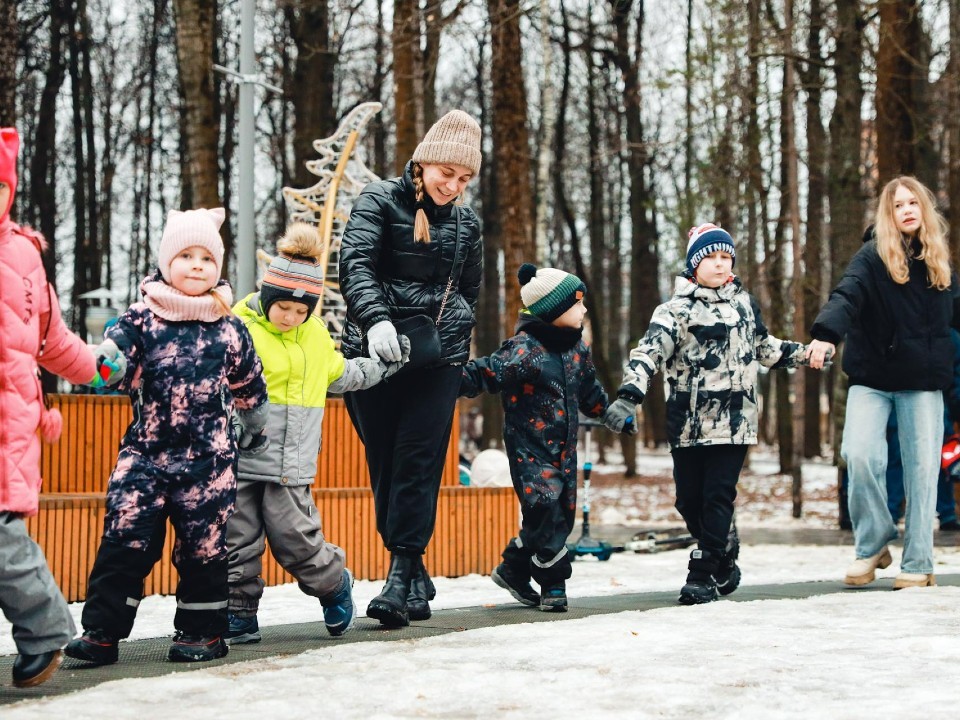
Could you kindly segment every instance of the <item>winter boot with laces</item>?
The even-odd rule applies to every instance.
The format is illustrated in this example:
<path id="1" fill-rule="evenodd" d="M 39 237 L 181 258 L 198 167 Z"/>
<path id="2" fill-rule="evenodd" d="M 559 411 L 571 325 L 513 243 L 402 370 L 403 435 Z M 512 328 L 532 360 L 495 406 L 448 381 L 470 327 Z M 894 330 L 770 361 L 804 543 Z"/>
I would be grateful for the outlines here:
<path id="1" fill-rule="evenodd" d="M 736 562 L 739 554 L 740 544 L 737 528 L 734 521 L 728 534 L 727 544 L 723 555 L 719 557 L 716 579 L 717 589 L 720 595 L 725 596 L 734 592 L 739 586 L 741 579 L 741 571 Z"/>
<path id="2" fill-rule="evenodd" d="M 711 602 L 718 598 L 716 575 L 718 564 L 717 558 L 706 550 L 696 549 L 692 551 L 688 565 L 688 574 L 685 585 L 681 589 L 679 597 L 679 603 L 685 605 L 701 604 Z"/>
<path id="3" fill-rule="evenodd" d="M 331 596 L 320 599 L 323 609 L 324 623 L 329 634 L 335 637 L 341 636 L 352 628 L 356 615 L 356 609 L 352 594 L 354 579 L 352 574 L 348 569 L 344 569 L 342 575 L 340 586 Z"/>
<path id="4" fill-rule="evenodd" d="M 387 627 L 400 627 L 409 625 L 409 616 L 407 606 L 407 600 L 413 578 L 418 570 L 419 554 L 392 552 L 391 561 L 386 583 L 380 594 L 369 603 L 366 613 L 368 617 L 379 620 L 381 624 Z"/>
<path id="5" fill-rule="evenodd" d="M 429 619 L 432 613 L 428 602 L 436 597 L 436 589 L 420 557 L 418 562 L 419 567 L 411 582 L 410 591 L 407 598 L 407 607 L 409 619 L 413 621 L 421 621 Z"/>
<path id="6" fill-rule="evenodd" d="M 210 661 L 227 656 L 228 647 L 222 636 L 207 636 L 191 635 L 177 630 L 174 636 L 173 642 L 168 651 L 168 659 L 173 662 L 201 662 Z"/>
<path id="7" fill-rule="evenodd" d="M 525 605 L 535 607 L 540 604 L 541 596 L 532 586 L 530 582 L 531 577 L 528 569 L 525 573 L 514 565 L 503 561 L 492 571 L 491 576 L 494 583 L 508 591 L 516 600 Z"/>
<path id="8" fill-rule="evenodd" d="M 83 636 L 70 641 L 64 649 L 64 653 L 71 658 L 99 665 L 115 664 L 118 660 L 118 641 L 103 630 L 95 629 L 84 630 Z"/>
<path id="9" fill-rule="evenodd" d="M 229 612 L 228 617 L 229 626 L 227 631 L 223 636 L 225 642 L 229 645 L 257 643 L 261 641 L 261 636 L 256 615 L 245 617 L 241 617 Z"/>

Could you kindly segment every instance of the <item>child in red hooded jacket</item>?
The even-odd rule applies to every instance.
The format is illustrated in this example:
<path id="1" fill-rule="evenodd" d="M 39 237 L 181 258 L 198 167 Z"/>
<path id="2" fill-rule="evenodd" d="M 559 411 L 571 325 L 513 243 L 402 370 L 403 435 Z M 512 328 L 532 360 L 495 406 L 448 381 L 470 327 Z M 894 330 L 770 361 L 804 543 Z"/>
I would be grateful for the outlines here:
<path id="1" fill-rule="evenodd" d="M 97 350 L 91 351 L 83 340 L 68 329 L 61 316 L 56 295 L 48 283 L 40 255 L 46 244 L 41 235 L 10 220 L 17 182 L 16 163 L 20 140 L 15 128 L 0 128 L 0 306 L 6 311 L 0 314 L 0 608 L 12 625 L 18 654 L 12 670 L 14 686 L 29 687 L 46 681 L 61 662 L 61 650 L 76 632 L 65 600 L 50 571 L 40 547 L 30 538 L 23 518 L 38 513 L 40 484 L 40 434 L 50 443 L 59 436 L 62 420 L 57 412 L 45 410 L 37 365 L 74 384 L 103 385 L 103 380 L 97 372 Z M 123 361 L 112 357 L 121 365 L 108 379 L 118 382 L 123 376 Z"/>

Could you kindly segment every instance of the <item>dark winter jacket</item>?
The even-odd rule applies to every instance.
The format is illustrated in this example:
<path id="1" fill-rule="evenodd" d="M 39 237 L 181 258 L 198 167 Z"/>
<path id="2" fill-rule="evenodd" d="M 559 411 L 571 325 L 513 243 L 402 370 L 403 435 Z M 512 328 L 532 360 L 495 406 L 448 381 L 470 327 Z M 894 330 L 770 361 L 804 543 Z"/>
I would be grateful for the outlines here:
<path id="1" fill-rule="evenodd" d="M 951 326 L 960 328 L 960 291 L 955 276 L 949 288 L 942 291 L 929 287 L 925 262 L 911 257 L 909 261 L 909 281 L 898 285 L 890 276 L 878 253 L 875 240 L 864 244 L 850 262 L 842 278 L 819 313 L 811 329 L 812 338 L 837 344 L 844 339 L 843 369 L 852 385 L 862 385 L 885 391 L 944 390 L 950 387 L 953 377 L 953 346 L 949 331 Z"/>
<path id="2" fill-rule="evenodd" d="M 472 397 L 483 391 L 500 393 L 505 413 L 504 438 L 515 486 L 524 493 L 524 501 L 530 504 L 556 499 L 565 483 L 576 483 L 576 441 L 579 424 L 578 410 L 591 417 L 600 417 L 607 405 L 607 396 L 597 377 L 588 346 L 581 339 L 579 330 L 558 328 L 524 312 L 518 323 L 516 335 L 510 338 L 492 355 L 467 362 L 462 373 L 460 394 Z"/>
<path id="3" fill-rule="evenodd" d="M 670 444 L 673 448 L 725 444 L 743 445 L 756 444 L 758 422 L 757 363 L 769 368 L 796 367 L 804 362 L 804 345 L 778 339 L 768 333 L 756 303 L 737 278 L 718 288 L 701 286 L 687 277 L 677 277 L 674 297 L 655 309 L 647 332 L 631 352 L 618 396 L 628 398 L 639 404 L 647 392 L 652 378 L 662 369 L 668 386 L 667 411 L 667 431 Z"/>
<path id="4" fill-rule="evenodd" d="M 179 447 L 188 458 L 213 454 L 233 460 L 237 453 L 230 419 L 234 410 L 250 410 L 267 402 L 267 389 L 262 374 L 262 367 L 249 333 L 237 317 L 229 316 L 214 322 L 165 320 L 142 303 L 136 303 L 127 310 L 107 333 L 128 359 L 128 370 L 119 388 L 132 395 L 134 417 L 122 442 L 123 447 L 131 446 L 142 455 L 156 455 Z"/>
<path id="5" fill-rule="evenodd" d="M 339 274 L 342 293 L 347 306 L 347 320 L 342 335 L 342 352 L 347 358 L 367 354 L 363 336 L 377 322 L 424 314 L 437 319 L 454 263 L 455 246 L 458 253 L 457 271 L 440 321 L 441 363 L 462 362 L 468 359 L 472 327 L 475 323 L 475 310 L 482 274 L 482 247 L 479 221 L 471 208 L 451 205 L 437 206 L 426 194 L 422 204 L 430 222 L 431 243 L 418 243 L 414 241 L 415 195 L 411 172 L 413 164 L 409 162 L 402 177 L 371 183 L 365 187 L 354 205 L 343 236 L 339 260 Z M 457 214 L 460 219 L 460 243 L 456 242 Z"/>

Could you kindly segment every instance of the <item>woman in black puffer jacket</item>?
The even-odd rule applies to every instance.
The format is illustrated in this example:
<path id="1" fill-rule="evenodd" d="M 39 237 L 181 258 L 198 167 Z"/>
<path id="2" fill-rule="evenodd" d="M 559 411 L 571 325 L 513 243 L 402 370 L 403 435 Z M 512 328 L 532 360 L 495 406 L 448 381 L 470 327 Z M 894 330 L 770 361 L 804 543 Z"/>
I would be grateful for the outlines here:
<path id="1" fill-rule="evenodd" d="M 342 353 L 349 358 L 367 354 L 391 363 L 402 359 L 395 321 L 423 314 L 437 321 L 441 348 L 440 360 L 427 367 L 406 370 L 391 380 L 369 389 L 344 395 L 348 411 L 365 449 L 375 501 L 377 529 L 392 558 L 386 585 L 367 607 L 367 615 L 392 628 L 431 617 L 428 602 L 436 593 L 421 559 L 434 530 L 440 482 L 460 383 L 461 366 L 468 358 L 477 298 L 482 274 L 482 246 L 479 222 L 473 210 L 459 204 L 466 185 L 478 173 L 481 162 L 481 129 L 472 117 L 456 109 L 443 117 L 429 130 L 400 177 L 368 184 L 356 201 L 343 236 L 339 270 L 341 290 L 347 305 L 347 322 L 342 335 Z"/>
<path id="2" fill-rule="evenodd" d="M 936 211 L 932 193 L 913 177 L 899 177 L 886 184 L 879 198 L 874 239 L 866 243 L 854 257 L 811 328 L 812 341 L 807 351 L 811 366 L 817 369 L 843 339 L 846 343 L 842 367 L 850 380 L 841 453 L 847 465 L 849 509 L 853 526 L 856 558 L 844 577 L 847 585 L 862 586 L 874 581 L 877 568 L 887 568 L 893 560 L 887 544 L 899 535 L 887 506 L 885 479 L 887 459 L 887 419 L 896 411 L 907 501 L 901 571 L 893 583 L 894 589 L 933 585 L 933 524 L 943 428 L 943 391 L 951 385 L 953 374 L 953 348 L 949 327 L 960 328 L 960 289 L 951 270 L 945 223 Z"/>

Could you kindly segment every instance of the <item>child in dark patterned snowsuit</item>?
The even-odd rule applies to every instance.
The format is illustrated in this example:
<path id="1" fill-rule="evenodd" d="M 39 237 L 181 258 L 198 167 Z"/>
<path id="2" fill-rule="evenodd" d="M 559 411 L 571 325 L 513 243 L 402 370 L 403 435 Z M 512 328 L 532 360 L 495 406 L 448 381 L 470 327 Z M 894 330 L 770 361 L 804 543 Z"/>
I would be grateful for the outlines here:
<path id="1" fill-rule="evenodd" d="M 98 664 L 116 663 L 118 640 L 130 634 L 146 577 L 161 554 L 168 517 L 177 535 L 172 558 L 179 575 L 174 642 L 169 651 L 170 661 L 202 661 L 224 656 L 228 649 L 221 636 L 227 629 L 227 561 L 225 523 L 233 512 L 237 485 L 235 474 L 237 448 L 260 446 L 267 408 L 267 394 L 260 363 L 247 330 L 230 311 L 231 287 L 219 279 L 224 248 L 218 231 L 225 213 L 220 209 L 170 212 L 160 245 L 159 271 L 144 279 L 140 287 L 144 300 L 131 306 L 107 336 L 127 358 L 128 370 L 120 386 L 132 396 L 133 419 L 122 441 L 116 466 L 109 481 L 103 536 L 89 581 L 82 619 L 84 634 L 67 645 L 68 656 Z M 230 422 L 236 409 L 243 429 L 238 442 Z"/>
<path id="2" fill-rule="evenodd" d="M 736 561 L 740 545 L 732 523 L 737 484 L 748 446 L 757 443 L 757 362 L 768 368 L 789 368 L 805 364 L 803 345 L 771 337 L 762 321 L 758 305 L 732 273 L 736 251 L 730 234 L 711 223 L 690 229 L 686 273 L 676 280 L 674 297 L 655 309 L 647 332 L 631 352 L 622 385 L 604 417 L 605 424 L 617 433 L 625 429 L 626 418 L 635 418 L 636 406 L 641 403 L 655 374 L 662 370 L 668 387 L 667 430 L 673 458 L 677 498 L 676 506 L 692 535 L 698 539 L 698 548 L 691 553 L 687 579 L 678 599 L 683 604 L 706 603 L 736 590 L 741 577 Z M 636 432 L 636 421 L 627 430 Z"/>
<path id="3" fill-rule="evenodd" d="M 511 539 L 502 554 L 503 562 L 493 570 L 492 579 L 522 603 L 546 611 L 567 611 L 565 580 L 571 576 L 571 561 L 565 543 L 573 527 L 576 508 L 578 411 L 592 417 L 600 417 L 607 405 L 607 396 L 597 377 L 588 346 L 582 341 L 585 285 L 575 276 L 556 269 L 523 264 L 518 272 L 525 309 L 521 312 L 516 335 L 506 341 L 500 349 L 488 357 L 472 360 L 463 368 L 460 395 L 475 396 L 483 391 L 500 393 L 505 413 L 504 439 L 510 463 L 512 482 L 521 504 L 522 524 L 518 537 Z M 539 595 L 530 584 L 531 578 L 541 586 Z"/>

